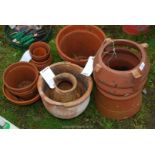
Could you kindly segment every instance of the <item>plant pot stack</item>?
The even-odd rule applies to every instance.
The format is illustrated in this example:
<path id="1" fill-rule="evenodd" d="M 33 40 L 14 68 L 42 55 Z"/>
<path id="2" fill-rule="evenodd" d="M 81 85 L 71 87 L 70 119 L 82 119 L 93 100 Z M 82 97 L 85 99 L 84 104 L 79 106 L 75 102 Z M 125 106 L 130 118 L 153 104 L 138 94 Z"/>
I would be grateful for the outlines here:
<path id="1" fill-rule="evenodd" d="M 64 119 L 70 119 L 75 117 L 81 114 L 87 107 L 89 103 L 90 98 L 90 94 L 92 90 L 93 84 L 92 79 L 91 77 L 87 77 L 81 74 L 82 69 L 80 66 L 67 62 L 60 62 L 50 66 L 51 69 L 54 73 L 56 75 L 54 79 L 56 87 L 54 89 L 50 89 L 43 79 L 41 75 L 39 78 L 38 83 L 38 90 L 40 95 L 42 99 L 42 101 L 45 107 L 50 113 L 56 117 Z"/>
<path id="2" fill-rule="evenodd" d="M 81 66 L 85 66 L 86 63 L 89 56 L 94 56 L 99 48 L 102 42 L 105 38 L 105 34 L 104 33 L 101 29 L 96 26 L 82 26 L 78 25 L 80 26 L 66 26 L 59 31 L 56 38 L 56 44 L 58 52 L 58 53 L 63 60 L 68 61 L 72 63 L 77 64 Z"/>
<path id="3" fill-rule="evenodd" d="M 37 81 L 39 76 L 37 68 L 32 64 L 31 63 L 23 62 L 17 62 L 19 63 L 15 63 L 7 67 L 8 68 L 4 71 L 3 78 L 3 92 L 7 99 L 13 103 L 20 105 L 26 105 L 31 104 L 35 102 L 40 98 L 38 93 L 37 86 Z"/>
<path id="4" fill-rule="evenodd" d="M 93 75 L 97 86 L 95 97 L 96 104 L 97 108 L 101 113 L 105 117 L 113 119 L 120 120 L 128 118 L 136 114 L 140 110 L 142 102 L 142 97 L 141 93 L 148 76 L 150 66 L 148 60 L 146 52 L 147 44 L 139 44 L 135 42 L 129 40 L 117 39 L 115 40 L 107 39 L 101 46 L 96 55 L 94 62 L 94 71 Z"/>
<path id="5" fill-rule="evenodd" d="M 145 25 L 126 25 L 122 26 L 123 33 L 124 32 L 129 35 L 134 35 L 135 36 L 143 34 L 148 32 L 149 31 L 149 27 L 151 26 Z"/>
<path id="6" fill-rule="evenodd" d="M 50 65 L 51 65 L 52 61 L 52 57 L 50 47 L 47 43 L 39 41 L 37 42 L 36 42 L 32 44 L 31 45 L 29 48 L 30 53 L 32 58 L 31 62 L 37 67 L 39 71 Z"/>

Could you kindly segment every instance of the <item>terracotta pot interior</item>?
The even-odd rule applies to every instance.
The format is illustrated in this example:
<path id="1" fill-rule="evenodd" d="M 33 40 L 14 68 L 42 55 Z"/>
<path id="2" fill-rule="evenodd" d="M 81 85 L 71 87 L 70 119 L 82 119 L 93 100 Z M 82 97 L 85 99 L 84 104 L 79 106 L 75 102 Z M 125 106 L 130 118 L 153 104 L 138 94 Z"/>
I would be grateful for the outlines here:
<path id="1" fill-rule="evenodd" d="M 126 48 L 115 47 L 115 53 L 113 49 L 108 47 L 105 51 L 106 51 L 104 55 L 102 56 L 102 60 L 105 65 L 114 70 L 121 71 L 127 71 L 132 69 L 137 66 L 140 62 L 141 58 L 141 54 L 140 53 L 137 49 L 131 48 Z"/>
<path id="2" fill-rule="evenodd" d="M 62 76 L 64 77 L 59 76 L 61 77 L 55 78 L 55 80 L 56 86 L 61 90 L 66 91 L 71 90 L 73 88 L 74 84 L 74 79 L 71 78 L 73 77 L 68 77 L 70 78 L 66 77 Z"/>
<path id="3" fill-rule="evenodd" d="M 6 81 L 8 85 L 14 88 L 22 88 L 26 87 L 32 83 L 35 79 L 36 78 L 36 74 L 35 74 L 34 70 L 29 67 L 23 66 L 25 67 L 16 67 L 16 68 L 9 71 L 6 76 Z"/>
<path id="4" fill-rule="evenodd" d="M 82 30 L 76 30 L 74 31 L 69 33 L 65 35 L 61 38 L 60 43 L 59 45 L 61 50 L 69 57 L 76 60 L 84 60 L 88 58 L 90 56 L 94 56 L 96 53 L 101 44 L 102 41 L 98 36 L 91 32 Z"/>
<path id="5" fill-rule="evenodd" d="M 47 52 L 45 48 L 41 47 L 37 47 L 39 48 L 35 48 L 32 52 L 32 54 L 39 57 L 44 56 L 45 56 Z"/>
<path id="6" fill-rule="evenodd" d="M 58 65 L 51 68 L 55 75 L 58 75 L 65 72 L 65 73 L 69 73 L 75 76 L 77 80 L 77 92 L 80 94 L 76 95 L 80 97 L 86 92 L 88 88 L 88 82 L 84 76 L 79 74 L 82 71 L 78 69 L 68 65 L 64 64 L 62 65 Z M 58 88 L 65 91 L 73 88 L 73 84 L 70 80 L 64 79 L 66 80 L 63 80 L 57 83 Z M 43 86 L 43 90 L 48 98 L 52 99 L 53 101 L 53 93 L 54 89 L 50 89 L 48 85 L 44 82 Z"/>

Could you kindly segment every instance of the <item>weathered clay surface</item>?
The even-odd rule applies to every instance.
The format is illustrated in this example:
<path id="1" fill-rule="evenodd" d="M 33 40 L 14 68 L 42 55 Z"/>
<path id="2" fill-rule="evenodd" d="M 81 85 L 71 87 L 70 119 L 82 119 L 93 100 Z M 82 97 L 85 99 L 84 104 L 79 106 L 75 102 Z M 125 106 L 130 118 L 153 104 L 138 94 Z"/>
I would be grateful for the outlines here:
<path id="1" fill-rule="evenodd" d="M 81 114 L 86 108 L 89 102 L 90 96 L 90 94 L 92 90 L 93 83 L 91 77 L 86 77 L 80 74 L 82 70 L 82 68 L 77 65 L 67 62 L 60 62 L 50 66 L 50 67 L 56 76 L 62 73 L 69 73 L 73 75 L 76 78 L 77 82 L 77 89 L 73 89 L 76 90 L 77 90 L 78 94 L 77 98 L 71 101 L 67 102 L 65 100 L 60 102 L 54 100 L 53 95 L 53 91 L 55 90 L 50 89 L 41 76 L 39 77 L 38 84 L 38 90 L 41 97 L 44 105 L 49 112 L 53 115 L 59 118 L 68 119 L 74 118 L 75 117 Z M 75 97 L 75 93 L 71 94 Z M 71 87 L 70 91 L 72 89 Z"/>
<path id="2" fill-rule="evenodd" d="M 143 43 L 142 45 L 132 41 L 120 39 L 114 40 L 106 40 L 101 46 L 96 55 L 94 62 L 94 70 L 93 74 L 97 87 L 96 95 L 95 99 L 98 110 L 106 117 L 119 120 L 127 118 L 132 116 L 138 112 L 141 106 L 142 99 L 141 98 L 141 92 L 147 79 L 148 74 L 149 72 L 150 66 L 146 52 L 146 47 Z"/>

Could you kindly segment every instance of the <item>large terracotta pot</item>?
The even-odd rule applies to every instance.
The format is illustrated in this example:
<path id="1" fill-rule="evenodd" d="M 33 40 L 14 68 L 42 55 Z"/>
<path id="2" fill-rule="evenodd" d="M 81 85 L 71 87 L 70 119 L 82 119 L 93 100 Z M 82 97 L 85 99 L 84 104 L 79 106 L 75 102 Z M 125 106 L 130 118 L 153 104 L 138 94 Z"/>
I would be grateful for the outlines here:
<path id="1" fill-rule="evenodd" d="M 96 26 L 86 26 L 82 25 L 84 26 L 66 26 L 59 31 L 56 38 L 56 44 L 58 51 L 59 54 L 63 60 L 68 61 L 81 66 L 84 66 L 89 56 L 94 56 L 96 53 L 102 42 L 105 38 L 105 34 L 104 33 L 101 29 Z"/>
<path id="2" fill-rule="evenodd" d="M 125 25 L 123 26 L 122 27 L 123 31 L 128 34 L 131 35 L 138 35 L 143 34 L 149 31 L 149 27 L 151 26 L 145 25 Z"/>
<path id="3" fill-rule="evenodd" d="M 23 62 L 18 62 L 11 65 L 4 71 L 3 76 L 3 81 L 4 85 L 3 92 L 7 99 L 14 103 L 23 105 L 30 104 L 31 104 L 36 101 L 37 98 L 38 100 L 37 82 L 39 75 L 37 68 L 32 64 L 31 63 Z"/>
<path id="4" fill-rule="evenodd" d="M 132 116 L 138 112 L 141 106 L 141 92 L 147 79 L 148 74 L 149 72 L 150 66 L 146 52 L 147 44 L 139 44 L 130 40 L 118 39 L 115 40 L 107 39 L 101 46 L 96 55 L 94 62 L 94 70 L 93 74 L 97 87 L 95 102 L 96 101 L 97 108 L 103 116 L 110 118 L 119 120 L 127 118 Z"/>
<path id="5" fill-rule="evenodd" d="M 50 46 L 47 43 L 39 41 L 38 42 L 32 43 L 30 47 L 29 48 L 30 53 L 32 58 L 31 62 L 37 67 L 39 71 L 50 65 L 52 62 L 52 58 Z"/>
<path id="6" fill-rule="evenodd" d="M 82 70 L 82 68 L 77 65 L 67 62 L 60 62 L 50 66 L 50 67 L 56 76 L 55 78 L 57 78 L 57 76 L 61 75 L 61 87 L 59 84 L 59 91 L 61 88 L 61 92 L 56 92 L 58 90 L 52 89 L 50 89 L 41 76 L 39 77 L 38 84 L 38 90 L 40 95 L 42 99 L 42 101 L 45 107 L 50 113 L 56 117 L 64 119 L 70 119 L 75 117 L 79 115 L 85 110 L 89 103 L 90 98 L 90 94 L 92 90 L 93 83 L 91 77 L 87 77 L 83 75 L 80 74 Z M 62 91 L 65 91 L 63 87 L 67 87 L 67 92 L 70 95 L 69 99 L 63 95 Z M 62 78 L 62 73 L 68 74 L 68 73 L 73 75 L 72 79 L 65 76 L 65 78 Z M 63 96 L 61 96 L 59 101 L 55 101 L 59 98 L 55 97 L 57 98 L 54 97 L 55 93 L 59 93 Z M 75 89 L 78 94 L 76 97 L 75 93 Z M 76 79 L 77 81 L 77 87 L 76 84 Z M 67 79 L 67 84 L 66 81 L 66 77 Z M 68 86 L 68 82 L 70 83 Z"/>

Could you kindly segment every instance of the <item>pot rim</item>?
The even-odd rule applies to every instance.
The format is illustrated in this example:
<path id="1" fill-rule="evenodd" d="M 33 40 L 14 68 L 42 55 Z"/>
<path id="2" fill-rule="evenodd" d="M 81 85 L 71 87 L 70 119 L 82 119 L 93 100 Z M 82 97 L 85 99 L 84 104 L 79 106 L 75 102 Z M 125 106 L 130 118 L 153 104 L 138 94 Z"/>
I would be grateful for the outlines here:
<path id="1" fill-rule="evenodd" d="M 29 100 L 24 100 L 26 101 L 22 100 L 24 101 L 18 101 L 13 99 L 7 96 L 9 95 L 6 95 L 6 90 L 10 93 L 6 86 L 4 84 L 3 86 L 2 90 L 3 88 L 3 93 L 6 98 L 11 102 L 15 104 L 23 106 L 21 105 L 29 105 L 34 103 L 39 100 L 40 96 L 38 92 L 38 95 L 37 93 L 35 97 Z M 13 93 L 12 96 L 14 96 Z"/>
<path id="2" fill-rule="evenodd" d="M 59 92 L 62 92 L 62 93 L 68 93 L 68 92 L 71 92 L 76 89 L 77 86 L 77 80 L 76 77 L 70 73 L 67 73 L 67 72 L 61 73 L 59 74 L 54 77 L 54 82 L 56 78 L 58 78 L 61 77 L 62 75 L 65 75 L 66 76 L 66 75 L 69 75 L 72 78 L 72 82 L 71 83 L 72 83 L 72 86 L 71 89 L 64 90 L 59 88 L 57 84 L 55 85 L 55 89 L 57 89 Z M 74 80 L 74 83 L 73 83 Z M 71 80 L 70 81 L 71 81 Z"/>
<path id="3" fill-rule="evenodd" d="M 109 45 L 113 42 L 103 42 L 100 48 L 102 49 L 102 51 L 98 53 L 98 58 L 101 65 L 103 67 L 107 70 L 109 70 L 114 73 L 130 73 L 136 69 L 138 68 L 138 70 L 140 66 L 144 61 L 145 63 L 146 52 L 144 48 L 139 44 L 133 41 L 125 39 L 115 39 L 112 41 L 116 43 L 117 41 L 118 43 L 122 42 L 127 43 L 134 46 L 137 50 L 138 49 L 141 54 L 141 59 L 140 61 L 136 66 L 129 70 L 125 71 L 115 70 L 109 67 L 103 62 L 102 57 L 103 52 L 104 54 L 104 49 Z"/>
<path id="4" fill-rule="evenodd" d="M 35 86 L 36 81 L 37 82 L 39 74 L 38 71 L 37 67 L 33 64 L 32 63 L 24 62 L 17 62 L 15 63 L 14 63 L 8 66 L 5 70 L 3 74 L 3 81 L 5 85 L 8 89 L 10 89 L 14 91 L 21 92 L 26 90 L 30 88 L 31 86 L 32 88 L 34 84 Z M 16 67 L 20 65 L 21 64 L 23 64 L 25 67 L 25 65 L 31 68 L 31 70 L 32 68 L 36 76 L 32 83 L 26 86 L 27 87 L 19 88 L 15 88 L 11 86 L 8 85 L 5 79 L 6 75 L 10 68 L 11 68 L 12 71 L 12 67 L 16 66 Z"/>
<path id="5" fill-rule="evenodd" d="M 46 96 L 46 94 L 42 91 L 42 87 L 44 82 L 43 78 L 41 76 L 40 74 L 37 85 L 38 87 L 38 91 L 42 99 L 44 99 L 47 103 L 48 101 L 48 104 L 67 107 L 72 107 L 77 105 L 81 103 L 87 99 L 90 95 L 93 87 L 93 82 L 91 77 L 86 77 L 88 81 L 88 87 L 85 93 L 79 98 L 74 101 L 64 103 L 60 102 L 57 102 L 53 100 Z M 64 61 L 63 62 L 59 62 L 51 65 L 49 66 L 52 67 L 59 65 L 71 65 L 75 67 L 80 69 L 82 71 L 83 68 L 78 65 L 68 62 Z M 52 104 L 51 102 L 52 100 Z"/>
<path id="6" fill-rule="evenodd" d="M 142 89 L 141 91 L 141 89 L 134 93 L 128 96 L 119 96 L 113 95 L 101 90 L 99 87 L 96 87 L 97 91 L 98 91 L 103 95 L 104 95 L 109 98 L 115 100 L 122 100 L 120 101 L 125 100 L 127 100 L 133 98 L 139 94 L 141 94 Z"/>
<path id="7" fill-rule="evenodd" d="M 87 59 L 84 59 L 76 60 L 66 55 L 61 49 L 59 45 L 59 42 L 60 36 L 62 33 L 62 32 L 71 27 L 75 27 L 77 25 L 68 25 L 64 27 L 58 32 L 58 33 L 56 37 L 56 46 L 58 50 L 57 50 L 60 56 L 61 57 L 66 59 L 67 60 L 72 62 L 73 63 L 79 64 L 82 63 L 86 63 Z M 104 32 L 98 27 L 94 25 L 88 25 L 95 29 L 101 34 L 102 34 L 105 40 L 106 36 Z M 77 26 L 88 27 L 85 25 L 79 25 Z M 75 29 L 74 31 L 76 31 Z"/>

